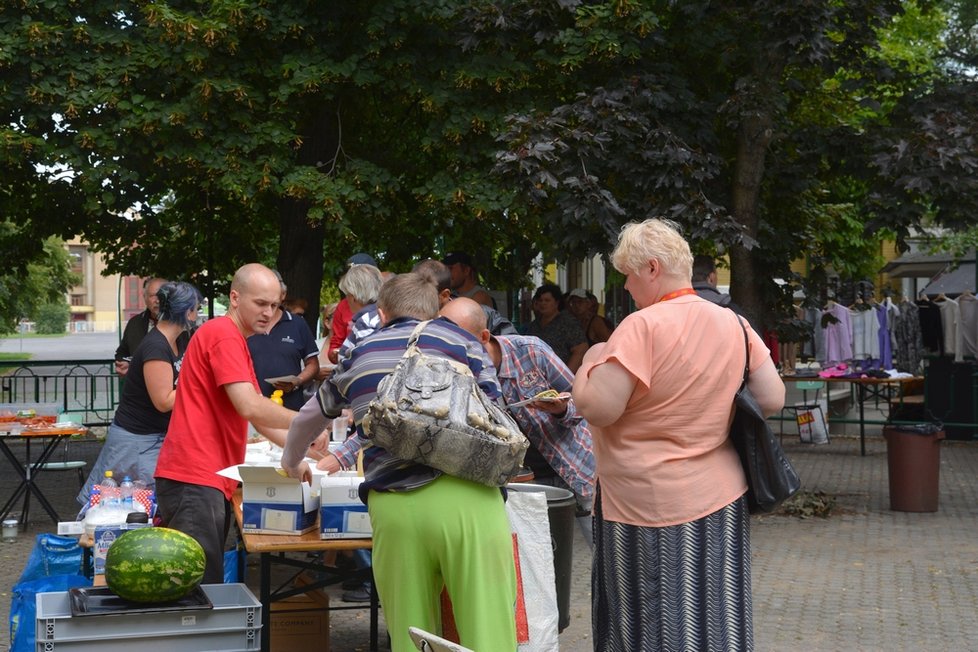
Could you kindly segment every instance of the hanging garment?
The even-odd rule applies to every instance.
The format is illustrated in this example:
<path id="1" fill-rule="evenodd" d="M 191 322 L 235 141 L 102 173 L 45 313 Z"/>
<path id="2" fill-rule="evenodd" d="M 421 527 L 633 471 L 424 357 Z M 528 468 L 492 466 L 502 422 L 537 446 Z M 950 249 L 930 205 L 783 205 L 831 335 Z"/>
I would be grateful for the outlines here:
<path id="1" fill-rule="evenodd" d="M 885 369 L 889 369 L 893 368 L 891 340 L 892 336 L 890 318 L 890 311 L 886 303 L 879 303 L 875 307 L 878 323 L 877 337 L 879 350 L 880 368 Z"/>
<path id="2" fill-rule="evenodd" d="M 894 352 L 894 367 L 900 371 L 915 374 L 919 373 L 923 356 L 923 346 L 919 308 L 915 303 L 905 300 L 899 304 L 899 314 L 894 321 L 894 330 L 896 345 Z"/>
<path id="3" fill-rule="evenodd" d="M 839 304 L 832 302 L 829 308 L 822 312 L 822 322 L 824 326 L 825 348 L 825 363 L 830 366 L 852 359 L 852 328 L 849 309 Z"/>
<path id="4" fill-rule="evenodd" d="M 853 340 L 852 355 L 854 360 L 878 360 L 880 356 L 879 337 L 879 322 L 876 311 L 864 303 L 862 308 L 850 309 L 849 313 L 852 325 Z"/>
<path id="5" fill-rule="evenodd" d="M 932 301 L 928 299 L 917 300 L 917 306 L 919 310 L 919 319 L 920 329 L 924 350 L 932 354 L 944 355 L 944 342 L 940 308 Z"/>
<path id="6" fill-rule="evenodd" d="M 959 317 L 959 308 L 958 303 L 953 299 L 945 298 L 937 303 L 940 310 L 942 325 L 942 335 L 945 355 L 954 355 L 955 361 L 962 361 L 963 358 L 959 356 L 956 349 L 957 337 L 957 332 Z"/>
<path id="7" fill-rule="evenodd" d="M 803 312 L 801 319 L 809 324 L 810 330 L 812 334 L 810 338 L 802 342 L 800 355 L 804 358 L 812 358 L 821 363 L 825 362 L 824 330 L 821 325 L 821 312 L 815 308 L 806 308 Z"/>
<path id="8" fill-rule="evenodd" d="M 961 359 L 968 358 L 978 359 L 978 299 L 973 294 L 967 293 L 958 297 L 959 317 L 957 335 L 958 337 L 956 351 L 961 355 Z"/>

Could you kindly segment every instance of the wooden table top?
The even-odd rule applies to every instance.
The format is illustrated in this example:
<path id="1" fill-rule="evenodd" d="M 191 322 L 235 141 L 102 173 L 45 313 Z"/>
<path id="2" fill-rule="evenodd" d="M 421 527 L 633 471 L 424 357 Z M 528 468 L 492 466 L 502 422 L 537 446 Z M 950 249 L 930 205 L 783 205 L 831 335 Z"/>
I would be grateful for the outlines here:
<path id="1" fill-rule="evenodd" d="M 372 539 L 321 539 L 318 526 L 315 530 L 300 535 L 278 534 L 256 534 L 242 531 L 241 533 L 247 552 L 252 553 L 279 552 L 301 552 L 339 550 L 372 549 Z M 241 490 L 237 489 L 232 497 L 232 503 L 236 520 L 240 531 L 243 522 Z"/>

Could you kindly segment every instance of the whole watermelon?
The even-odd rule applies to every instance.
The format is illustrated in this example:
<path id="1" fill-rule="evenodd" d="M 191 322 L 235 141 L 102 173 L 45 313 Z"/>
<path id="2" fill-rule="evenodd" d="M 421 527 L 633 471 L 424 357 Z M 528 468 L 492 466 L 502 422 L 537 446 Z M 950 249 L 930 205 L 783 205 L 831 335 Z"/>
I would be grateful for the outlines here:
<path id="1" fill-rule="evenodd" d="M 105 583 L 113 593 L 127 600 L 138 602 L 163 602 L 176 600 L 185 596 L 201 582 L 205 568 L 205 554 L 199 543 L 188 535 L 173 529 L 158 527 L 148 527 L 125 532 L 110 546 L 106 554 L 105 571 Z"/>

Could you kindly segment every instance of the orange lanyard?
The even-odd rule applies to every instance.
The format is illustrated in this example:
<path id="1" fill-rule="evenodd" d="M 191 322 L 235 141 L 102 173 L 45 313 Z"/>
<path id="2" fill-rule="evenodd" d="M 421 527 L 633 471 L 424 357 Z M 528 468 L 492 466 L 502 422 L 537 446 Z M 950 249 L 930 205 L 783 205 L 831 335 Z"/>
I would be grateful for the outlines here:
<path id="1" fill-rule="evenodd" d="M 677 290 L 669 293 L 660 298 L 656 303 L 667 301 L 681 296 L 687 295 L 696 294 L 696 291 L 692 288 L 685 288 L 683 289 Z"/>

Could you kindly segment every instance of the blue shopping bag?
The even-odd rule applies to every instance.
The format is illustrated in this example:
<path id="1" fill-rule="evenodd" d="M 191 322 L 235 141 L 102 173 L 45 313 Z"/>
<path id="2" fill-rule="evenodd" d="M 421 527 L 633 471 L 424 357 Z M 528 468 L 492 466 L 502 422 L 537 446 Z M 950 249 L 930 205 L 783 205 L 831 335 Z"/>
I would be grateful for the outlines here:
<path id="1" fill-rule="evenodd" d="M 40 578 L 61 575 L 74 575 L 82 572 L 82 563 L 83 551 L 76 538 L 60 536 L 52 534 L 38 534 L 35 543 L 17 584 Z"/>
<path id="2" fill-rule="evenodd" d="M 91 585 L 91 580 L 81 575 L 83 551 L 76 538 L 47 534 L 39 534 L 18 582 L 13 586 L 10 613 L 10 632 L 11 650 L 15 652 L 33 652 L 35 648 L 36 597 L 37 593 L 65 591 L 69 589 Z"/>
<path id="3" fill-rule="evenodd" d="M 11 652 L 34 652 L 36 632 L 36 597 L 37 593 L 66 591 L 72 588 L 90 586 L 92 581 L 81 575 L 58 575 L 50 577 L 42 577 L 18 583 L 13 587 L 10 614 L 10 632 Z"/>

